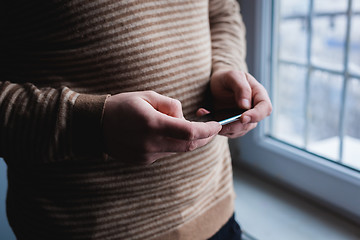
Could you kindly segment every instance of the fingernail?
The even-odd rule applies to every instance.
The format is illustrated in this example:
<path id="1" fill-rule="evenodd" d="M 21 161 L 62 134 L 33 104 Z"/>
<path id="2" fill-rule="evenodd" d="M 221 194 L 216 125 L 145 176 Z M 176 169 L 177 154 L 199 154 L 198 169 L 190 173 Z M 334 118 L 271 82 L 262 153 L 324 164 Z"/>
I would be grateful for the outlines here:
<path id="1" fill-rule="evenodd" d="M 242 99 L 241 102 L 242 106 L 247 109 L 251 108 L 251 106 L 249 100 L 245 99 Z"/>
<path id="2" fill-rule="evenodd" d="M 243 117 L 241 122 L 244 124 L 246 124 L 250 122 L 251 120 L 252 119 L 248 116 L 245 116 Z"/>

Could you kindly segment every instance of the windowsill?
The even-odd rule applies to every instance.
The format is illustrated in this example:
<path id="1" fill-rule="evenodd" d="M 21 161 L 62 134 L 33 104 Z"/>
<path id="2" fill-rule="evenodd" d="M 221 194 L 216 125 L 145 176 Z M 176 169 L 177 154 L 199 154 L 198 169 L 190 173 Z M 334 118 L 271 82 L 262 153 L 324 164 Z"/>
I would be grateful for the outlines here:
<path id="1" fill-rule="evenodd" d="M 316 240 L 355 240 L 360 239 L 360 228 L 329 211 L 281 188 L 264 179 L 234 167 L 234 186 L 237 197 L 235 203 L 236 218 L 240 224 L 243 230 L 258 240 Z"/>

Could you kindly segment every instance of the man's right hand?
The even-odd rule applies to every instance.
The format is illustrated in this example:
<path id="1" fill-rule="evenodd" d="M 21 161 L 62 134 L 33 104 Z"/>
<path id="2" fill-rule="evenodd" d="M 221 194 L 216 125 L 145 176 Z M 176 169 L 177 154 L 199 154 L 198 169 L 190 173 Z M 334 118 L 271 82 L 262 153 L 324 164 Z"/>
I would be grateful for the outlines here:
<path id="1" fill-rule="evenodd" d="M 178 100 L 164 96 L 152 91 L 145 91 L 143 92 L 136 92 L 122 93 L 111 96 L 106 100 L 103 119 L 103 140 L 106 153 L 111 157 L 120 160 L 128 161 L 131 164 L 150 164 L 160 158 L 179 152 L 185 152 L 194 150 L 207 144 L 221 129 L 221 125 L 216 122 L 191 122 L 184 119 L 181 104 Z"/>

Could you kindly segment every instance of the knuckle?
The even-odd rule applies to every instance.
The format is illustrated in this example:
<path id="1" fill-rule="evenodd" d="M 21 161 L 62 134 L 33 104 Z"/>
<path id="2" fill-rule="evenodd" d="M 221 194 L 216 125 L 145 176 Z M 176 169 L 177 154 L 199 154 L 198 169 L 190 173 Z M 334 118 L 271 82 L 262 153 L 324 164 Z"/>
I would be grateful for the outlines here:
<path id="1" fill-rule="evenodd" d="M 181 109 L 182 108 L 182 104 L 181 104 L 180 100 L 176 99 L 173 99 L 173 104 L 177 109 Z"/>
<path id="2" fill-rule="evenodd" d="M 145 93 L 144 94 L 148 95 L 148 96 L 152 97 L 156 95 L 156 92 L 152 90 L 147 90 L 143 92 Z"/>
<path id="3" fill-rule="evenodd" d="M 256 84 L 260 84 L 254 76 L 247 72 L 245 72 L 243 73 L 247 80 L 247 81 L 252 82 Z"/>
<path id="4" fill-rule="evenodd" d="M 246 131 L 249 131 L 255 128 L 256 128 L 256 127 L 258 123 L 250 123 L 252 124 L 248 124 L 247 128 L 246 126 Z"/>
<path id="5" fill-rule="evenodd" d="M 242 73 L 245 74 L 243 75 L 247 77 L 245 78 L 249 78 L 247 79 L 252 78 L 254 77 L 250 74 L 246 72 Z"/>
<path id="6" fill-rule="evenodd" d="M 185 135 L 186 140 L 192 141 L 194 140 L 196 135 L 195 132 L 195 128 L 193 127 L 188 127 L 185 132 L 186 133 L 186 137 Z"/>
<path id="7" fill-rule="evenodd" d="M 173 112 L 177 112 L 182 111 L 182 105 L 180 101 L 178 99 L 170 98 L 171 100 L 171 106 L 173 110 Z"/>
<path id="8" fill-rule="evenodd" d="M 188 152 L 195 150 L 197 147 L 197 145 L 195 141 L 191 141 L 187 142 L 187 143 L 185 151 Z"/>
<path id="9" fill-rule="evenodd" d="M 225 77 L 229 79 L 233 79 L 239 76 L 240 74 L 241 76 L 241 72 L 234 70 L 230 70 L 225 73 Z"/>

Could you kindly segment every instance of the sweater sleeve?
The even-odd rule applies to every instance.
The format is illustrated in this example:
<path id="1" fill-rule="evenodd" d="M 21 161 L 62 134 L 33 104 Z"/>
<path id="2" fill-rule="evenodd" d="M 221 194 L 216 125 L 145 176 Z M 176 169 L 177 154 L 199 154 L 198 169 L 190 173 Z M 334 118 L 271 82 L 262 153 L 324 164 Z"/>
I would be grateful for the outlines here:
<path id="1" fill-rule="evenodd" d="M 79 159 L 83 159 L 89 157 L 102 156 L 101 139 L 101 120 L 106 94 L 101 96 L 80 94 L 71 90 L 67 87 L 51 88 L 39 88 L 30 83 L 14 83 L 6 81 L 0 81 L 0 157 L 4 158 L 8 165 L 16 164 L 25 165 Z"/>
<path id="2" fill-rule="evenodd" d="M 245 60 L 246 54 L 246 50 L 245 27 L 241 18 L 239 5 L 236 0 L 209 0 L 209 17 L 211 34 L 212 48 L 212 72 L 216 71 L 220 69 L 235 69 L 247 71 L 247 68 Z"/>

